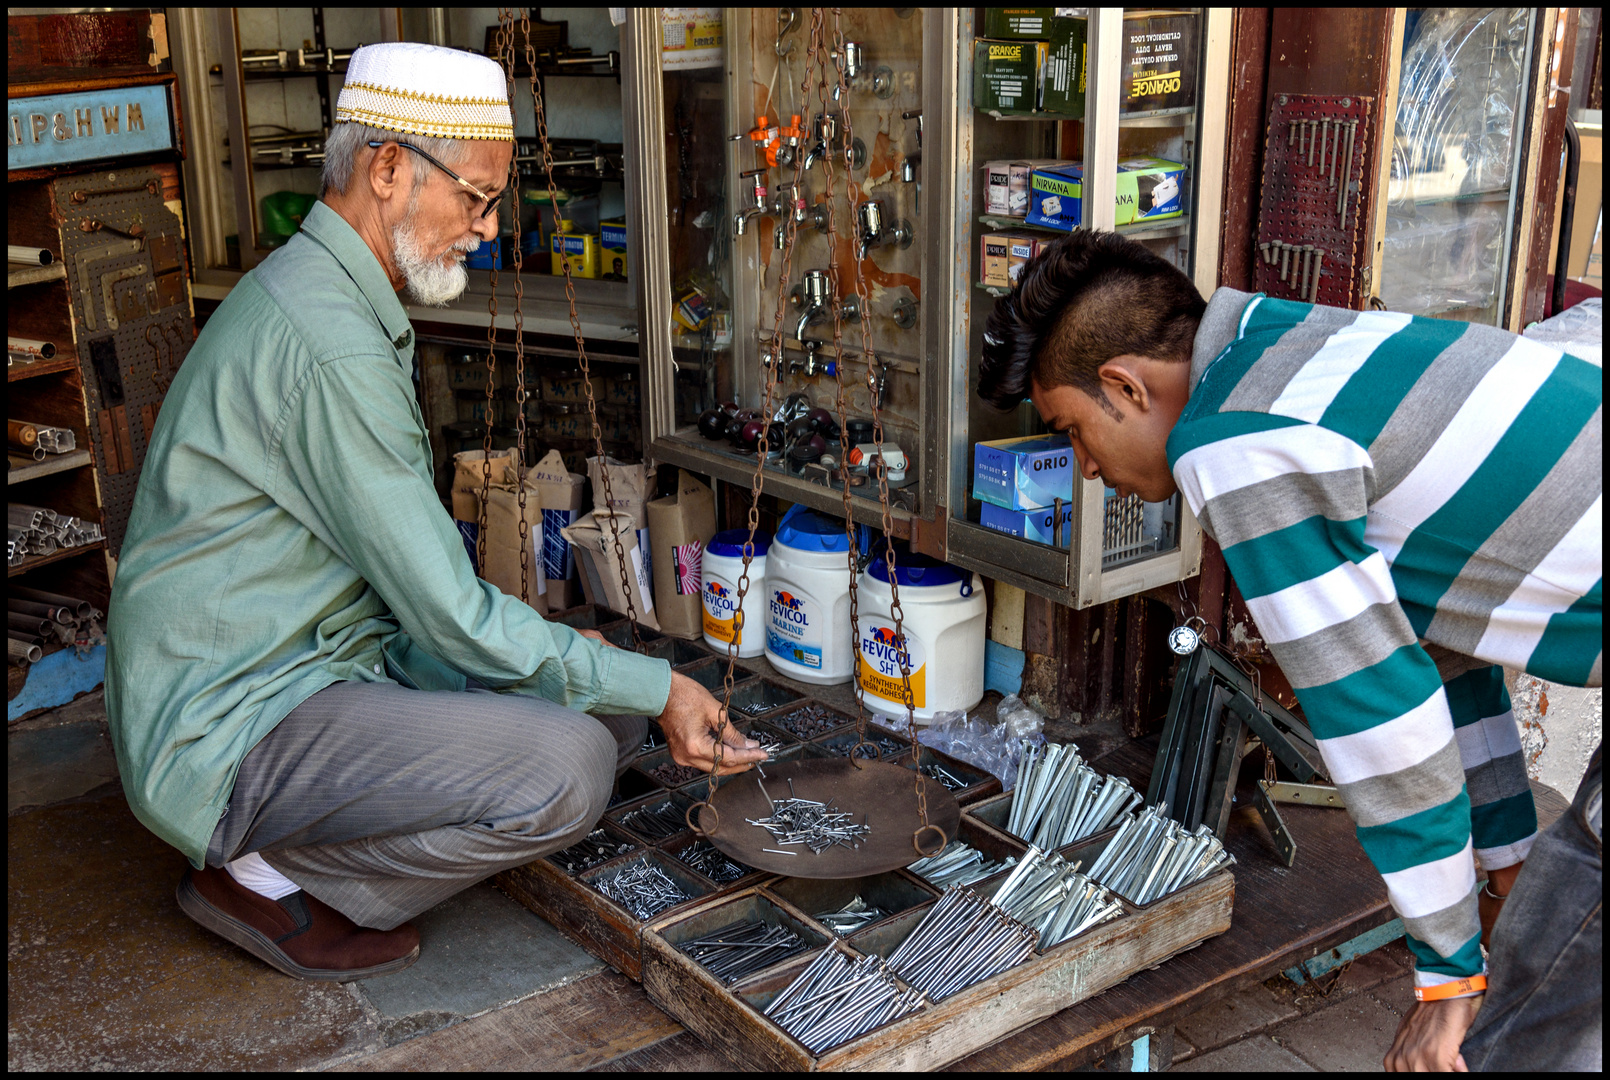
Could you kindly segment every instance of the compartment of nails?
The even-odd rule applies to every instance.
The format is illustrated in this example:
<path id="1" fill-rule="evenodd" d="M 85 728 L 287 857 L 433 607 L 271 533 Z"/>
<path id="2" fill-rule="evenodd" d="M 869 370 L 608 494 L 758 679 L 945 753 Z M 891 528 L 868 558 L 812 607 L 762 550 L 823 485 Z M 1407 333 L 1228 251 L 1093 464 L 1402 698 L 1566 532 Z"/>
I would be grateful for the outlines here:
<path id="1" fill-rule="evenodd" d="M 1061 847 L 1109 828 L 1144 799 L 1123 777 L 1104 775 L 1086 764 L 1073 744 L 1046 743 L 1042 748 L 1026 743 L 1013 792 L 969 807 L 967 813 L 1020 839 L 1049 850 Z"/>
<path id="2" fill-rule="evenodd" d="M 952 886 L 933 906 L 891 925 L 885 933 L 871 932 L 853 938 L 852 943 L 857 949 L 874 949 L 877 955 L 887 954 L 887 964 L 903 981 L 937 1001 L 1023 962 L 1033 954 L 1037 939 L 1035 930 L 1017 921 L 978 892 L 965 886 Z"/>
<path id="3" fill-rule="evenodd" d="M 803 971 L 778 993 L 744 992 L 745 999 L 815 1055 L 926 1007 L 921 991 L 903 984 L 881 958 L 873 954 L 853 955 L 831 947 L 818 954 Z"/>
<path id="4" fill-rule="evenodd" d="M 629 769 L 618 778 L 608 804 L 611 809 L 642 798 L 648 795 L 664 792 L 663 786 L 634 769 Z"/>
<path id="5" fill-rule="evenodd" d="M 629 620 L 622 619 L 621 621 L 604 625 L 597 628 L 599 633 L 609 642 L 620 648 L 630 650 L 634 649 L 636 643 L 633 634 L 632 625 Z M 659 639 L 662 635 L 658 631 L 639 625 L 638 636 L 646 643 Z"/>
<path id="6" fill-rule="evenodd" d="M 998 835 L 964 816 L 958 829 L 957 837 L 936 855 L 913 862 L 906 868 L 931 885 L 941 889 L 954 885 L 972 885 L 1009 870 L 1017 864 L 1025 853 L 1025 848 L 1013 840 Z"/>
<path id="7" fill-rule="evenodd" d="M 568 873 L 574 875 L 640 848 L 640 844 L 626 833 L 606 824 L 601 824 L 586 837 L 564 850 L 547 855 L 547 859 Z"/>
<path id="8" fill-rule="evenodd" d="M 770 725 L 781 729 L 802 740 L 813 740 L 855 723 L 854 718 L 815 701 L 810 701 L 794 708 L 767 717 L 766 722 Z"/>
<path id="9" fill-rule="evenodd" d="M 730 711 L 750 716 L 757 716 L 800 699 L 802 695 L 775 681 L 763 678 L 735 687 L 730 702 Z"/>
<path id="10" fill-rule="evenodd" d="M 841 937 L 863 930 L 891 916 L 932 901 L 937 893 L 897 870 L 858 879 L 822 879 L 782 878 L 766 886 L 767 891 L 787 901 L 800 910 L 810 913 L 813 919 Z"/>
<path id="11" fill-rule="evenodd" d="M 810 925 L 758 893 L 750 891 L 655 931 L 670 945 L 698 963 L 727 986 L 828 943 L 829 939 L 820 929 Z"/>
<path id="12" fill-rule="evenodd" d="M 667 744 L 663 730 L 657 722 L 651 720 L 648 724 L 648 729 L 639 751 L 640 756 L 652 753 L 666 748 Z"/>
<path id="13" fill-rule="evenodd" d="M 846 758 L 862 739 L 854 729 L 816 738 L 811 745 L 814 750 L 826 755 Z M 881 753 L 881 760 L 890 761 L 911 750 L 911 744 L 869 724 L 864 741 L 876 745 Z M 871 748 L 864 745 L 855 750 L 856 757 L 869 760 L 876 756 Z"/>
<path id="14" fill-rule="evenodd" d="M 603 625 L 617 622 L 624 619 L 624 615 L 596 605 L 585 604 L 579 606 L 550 613 L 544 617 L 548 621 L 566 625 L 578 630 L 585 629 L 596 629 Z"/>
<path id="15" fill-rule="evenodd" d="M 692 679 L 709 690 L 719 699 L 724 691 L 724 681 L 727 670 L 727 659 L 712 656 L 705 659 L 693 662 L 675 669 L 680 673 Z M 736 666 L 733 670 L 735 685 L 751 677 L 751 673 L 741 666 Z"/>
<path id="16" fill-rule="evenodd" d="M 1070 856 L 1086 860 L 1090 866 L 1086 874 L 1136 906 L 1144 906 L 1234 865 L 1236 861 L 1206 824 L 1190 830 L 1162 814 L 1158 807 L 1150 806 L 1120 822 L 1118 830 L 1108 841 L 1069 851 Z"/>
<path id="17" fill-rule="evenodd" d="M 1000 781 L 990 773 L 929 747 L 918 744 L 918 766 L 925 776 L 938 781 L 958 799 L 966 798 L 973 799 L 998 792 L 1000 788 Z M 908 768 L 912 767 L 908 757 L 901 763 Z"/>
<path id="18" fill-rule="evenodd" d="M 662 748 L 651 753 L 641 754 L 632 766 L 665 788 L 675 788 L 708 777 L 708 771 L 697 767 L 680 765 L 673 760 L 669 750 Z"/>
<path id="19" fill-rule="evenodd" d="M 708 894 L 713 890 L 700 877 L 659 852 L 649 849 L 582 872 L 578 879 L 610 899 L 640 921 L 646 921 L 678 905 Z"/>
<path id="20" fill-rule="evenodd" d="M 733 859 L 714 847 L 709 841 L 695 836 L 690 836 L 679 840 L 670 841 L 661 849 L 674 858 L 697 871 L 719 885 L 728 885 L 760 872 L 755 869 Z"/>
<path id="21" fill-rule="evenodd" d="M 664 637 L 647 644 L 645 655 L 666 660 L 675 668 L 708 658 L 711 653 L 699 643 L 671 637 Z"/>
<path id="22" fill-rule="evenodd" d="M 685 814 L 692 801 L 681 795 L 666 792 L 647 796 L 631 804 L 625 804 L 605 813 L 606 819 L 626 829 L 639 838 L 649 842 L 664 840 L 687 830 Z"/>

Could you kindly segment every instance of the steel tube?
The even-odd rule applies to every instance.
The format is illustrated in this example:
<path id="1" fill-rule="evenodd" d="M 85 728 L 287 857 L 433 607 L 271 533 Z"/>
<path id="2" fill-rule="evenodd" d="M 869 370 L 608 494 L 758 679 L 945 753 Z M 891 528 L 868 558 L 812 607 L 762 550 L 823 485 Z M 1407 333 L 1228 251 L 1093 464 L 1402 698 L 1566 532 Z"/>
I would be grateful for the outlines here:
<path id="1" fill-rule="evenodd" d="M 21 641 L 16 638 L 8 636 L 8 655 L 11 663 L 18 666 L 38 662 L 42 657 L 42 650 L 37 644 Z"/>

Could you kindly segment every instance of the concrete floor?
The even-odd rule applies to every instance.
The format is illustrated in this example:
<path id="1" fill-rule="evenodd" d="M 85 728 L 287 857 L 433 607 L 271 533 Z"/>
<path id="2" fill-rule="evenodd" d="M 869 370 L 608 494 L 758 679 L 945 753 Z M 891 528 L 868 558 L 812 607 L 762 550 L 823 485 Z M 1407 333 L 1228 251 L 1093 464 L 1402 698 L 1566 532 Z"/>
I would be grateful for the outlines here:
<path id="1" fill-rule="evenodd" d="M 11 726 L 8 739 L 8 1065 L 13 1070 L 483 1068 L 487 1039 L 533 1047 L 527 1068 L 721 1068 L 728 1063 L 701 1047 L 630 985 L 490 884 L 468 890 L 419 918 L 424 945 L 419 963 L 396 975 L 339 986 L 289 980 L 190 922 L 172 900 L 184 859 L 137 824 L 123 798 L 106 734 L 103 706 L 98 692 L 51 713 Z M 1407 952 L 1398 941 L 1300 990 L 1280 977 L 1204 1009 L 1178 1025 L 1172 1052 L 1174 1067 L 1189 1071 L 1376 1071 L 1410 997 Z M 594 1019 L 600 1034 L 581 1039 L 553 1027 L 585 986 L 593 1010 L 616 994 L 618 1011 Z"/>

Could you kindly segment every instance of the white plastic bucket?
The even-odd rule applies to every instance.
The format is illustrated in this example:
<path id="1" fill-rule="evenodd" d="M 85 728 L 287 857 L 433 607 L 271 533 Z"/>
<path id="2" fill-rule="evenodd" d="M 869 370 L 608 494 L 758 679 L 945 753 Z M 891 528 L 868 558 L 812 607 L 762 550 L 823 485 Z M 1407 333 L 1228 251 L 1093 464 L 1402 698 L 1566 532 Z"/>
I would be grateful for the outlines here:
<path id="1" fill-rule="evenodd" d="M 869 707 L 903 719 L 901 659 L 909 672 L 915 722 L 929 724 L 940 711 L 973 709 L 983 697 L 987 606 L 978 576 L 922 555 L 898 551 L 896 565 L 903 619 L 899 635 L 895 632 L 886 560 L 875 558 L 859 579 L 859 630 L 857 676 Z"/>
<path id="2" fill-rule="evenodd" d="M 766 577 L 767 613 L 766 654 L 779 673 L 803 682 L 825 685 L 848 682 L 853 676 L 855 648 L 849 614 L 850 566 L 848 561 L 849 541 L 842 521 L 797 505 L 784 516 L 768 553 Z"/>
<path id="3" fill-rule="evenodd" d="M 703 558 L 701 599 L 703 607 L 702 624 L 704 641 L 713 648 L 725 653 L 734 636 L 738 637 L 738 657 L 757 658 L 765 651 L 766 588 L 767 556 L 770 540 L 765 534 L 756 532 L 749 572 L 749 584 L 742 603 L 743 629 L 737 628 L 739 585 L 749 533 L 747 529 L 734 529 L 716 533 L 708 544 Z"/>

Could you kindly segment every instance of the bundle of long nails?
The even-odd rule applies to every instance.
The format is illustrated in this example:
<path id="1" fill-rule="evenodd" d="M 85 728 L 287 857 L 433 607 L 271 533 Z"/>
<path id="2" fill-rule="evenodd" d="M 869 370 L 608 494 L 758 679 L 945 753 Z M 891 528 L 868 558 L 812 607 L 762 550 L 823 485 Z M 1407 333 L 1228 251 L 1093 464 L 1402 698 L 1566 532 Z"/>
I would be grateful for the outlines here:
<path id="1" fill-rule="evenodd" d="M 819 705 L 807 704 L 788 713 L 780 718 L 768 718 L 767 723 L 780 727 L 800 739 L 811 739 L 840 727 L 846 722 L 843 716 Z"/>
<path id="2" fill-rule="evenodd" d="M 1020 963 L 1032 954 L 1037 939 L 1034 930 L 1011 917 L 1007 912 L 964 886 L 951 887 L 911 934 L 888 959 L 889 965 L 908 985 L 923 991 L 935 1002 Z"/>
<path id="3" fill-rule="evenodd" d="M 592 883 L 597 890 L 629 911 L 639 920 L 646 920 L 667 909 L 692 898 L 679 885 L 646 859 L 641 858 L 596 879 Z"/>
<path id="4" fill-rule="evenodd" d="M 932 884 L 944 888 L 953 885 L 967 885 L 988 877 L 1016 863 L 1016 859 L 1010 855 L 1000 862 L 989 861 L 982 852 L 957 839 L 937 854 L 910 864 L 907 868 Z"/>
<path id="5" fill-rule="evenodd" d="M 745 820 L 752 825 L 769 831 L 780 848 L 803 844 L 816 854 L 836 845 L 859 848 L 861 839 L 869 835 L 870 829 L 864 814 L 862 823 L 854 823 L 852 812 L 833 809 L 832 804 L 794 797 L 792 780 L 789 784 L 791 794 L 789 798 L 772 800 L 762 782 L 758 781 L 771 806 L 771 812 L 767 817 Z"/>
<path id="6" fill-rule="evenodd" d="M 1025 742 L 1007 826 L 1009 832 L 1046 849 L 1057 848 L 1104 830 L 1144 799 L 1124 778 L 1102 775 L 1083 762 L 1075 745 L 1049 743 L 1040 748 Z"/>
<path id="7" fill-rule="evenodd" d="M 573 845 L 550 856 L 550 859 L 569 873 L 574 874 L 590 868 L 618 855 L 627 854 L 635 845 L 611 839 L 602 828 L 592 831 L 587 837 Z"/>
<path id="8" fill-rule="evenodd" d="M 830 947 L 822 952 L 765 1010 L 765 1014 L 815 1054 L 920 1008 L 924 1000 L 922 992 L 914 988 L 901 989 L 888 965 L 874 954 L 853 959 Z"/>
<path id="9" fill-rule="evenodd" d="M 1091 866 L 1087 875 L 1137 904 L 1146 904 L 1234 864 L 1235 860 L 1206 824 L 1190 830 L 1164 815 L 1161 809 L 1153 805 L 1126 820 Z"/>
<path id="10" fill-rule="evenodd" d="M 711 932 L 700 939 L 683 943 L 678 948 L 728 985 L 752 973 L 805 951 L 808 945 L 798 934 L 784 926 L 771 926 L 759 920 L 731 924 Z"/>
<path id="11" fill-rule="evenodd" d="M 874 905 L 868 905 L 858 893 L 850 902 L 837 910 L 817 913 L 812 917 L 838 935 L 843 936 L 888 916 L 889 913 Z"/>
<path id="12" fill-rule="evenodd" d="M 1122 913 L 1121 905 L 1105 887 L 1079 871 L 1079 864 L 1068 862 L 1055 853 L 1047 853 L 1032 845 L 1026 856 L 995 891 L 992 902 L 1020 922 L 1037 930 L 1042 951 L 1103 922 L 1116 918 Z"/>
<path id="13" fill-rule="evenodd" d="M 655 840 L 667 838 L 687 828 L 683 809 L 673 801 L 668 800 L 664 802 L 641 807 L 622 815 L 620 823 L 640 834 Z"/>
<path id="14" fill-rule="evenodd" d="M 752 868 L 731 859 L 705 840 L 698 840 L 674 854 L 678 859 L 717 883 L 724 884 L 735 881 L 752 872 Z"/>

